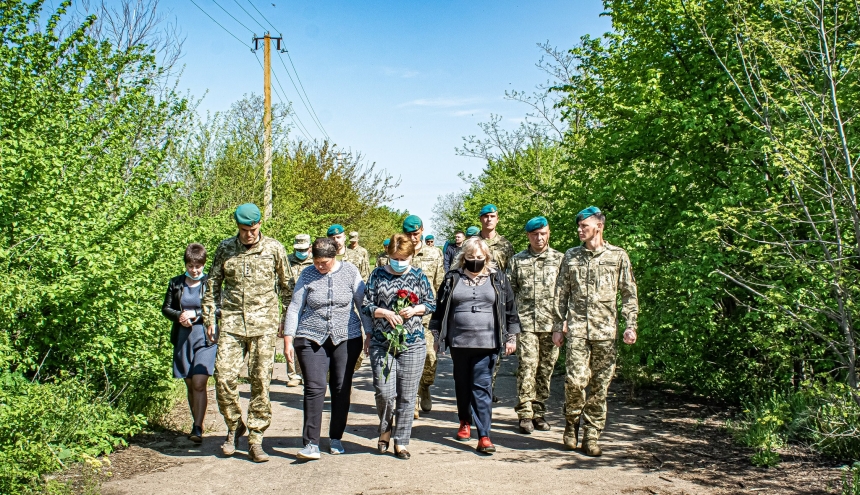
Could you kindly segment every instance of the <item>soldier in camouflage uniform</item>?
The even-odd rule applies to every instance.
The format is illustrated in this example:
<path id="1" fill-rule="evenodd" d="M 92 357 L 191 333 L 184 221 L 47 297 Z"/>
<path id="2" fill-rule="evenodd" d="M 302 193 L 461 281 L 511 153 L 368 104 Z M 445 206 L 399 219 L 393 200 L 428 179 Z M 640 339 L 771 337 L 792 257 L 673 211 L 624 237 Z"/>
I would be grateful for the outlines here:
<path id="1" fill-rule="evenodd" d="M 390 259 L 387 253 L 387 248 L 390 243 L 390 239 L 385 239 L 383 242 L 383 247 L 384 247 L 383 251 L 378 254 L 376 260 L 376 267 L 380 267 L 388 265 Z"/>
<path id="2" fill-rule="evenodd" d="M 344 261 L 349 262 L 357 267 L 363 280 L 366 281 L 370 273 L 369 260 L 366 256 L 366 250 L 361 248 L 364 252 L 351 249 L 345 245 L 346 237 L 343 226 L 338 224 L 333 224 L 327 231 L 327 237 L 334 239 L 338 247 L 338 253 L 336 257 L 337 261 Z"/>
<path id="3" fill-rule="evenodd" d="M 286 250 L 279 242 L 260 233 L 260 210 L 251 203 L 238 206 L 234 215 L 239 230 L 237 235 L 222 242 L 216 250 L 207 285 L 207 291 L 202 302 L 204 320 L 210 340 L 219 342 L 215 365 L 216 399 L 228 429 L 228 436 L 221 449 L 226 456 L 233 455 L 240 436 L 249 430 L 249 456 L 255 463 L 269 460 L 262 447 L 263 434 L 271 422 L 271 408 L 269 390 L 275 355 L 275 339 L 279 329 L 279 301 L 286 308 L 290 276 Z M 243 423 L 238 390 L 238 376 L 246 355 L 249 355 L 248 371 L 251 390 L 247 424 Z M 220 335 L 216 335 L 216 310 L 220 308 Z"/>
<path id="4" fill-rule="evenodd" d="M 409 236 L 416 249 L 411 262 L 413 267 L 420 268 L 424 273 L 430 283 L 434 297 L 442 283 L 445 275 L 442 255 L 440 250 L 422 244 L 423 223 L 421 219 L 414 215 L 410 215 L 403 222 L 403 232 Z M 425 329 L 425 338 L 427 351 L 422 376 L 419 384 L 418 397 L 414 412 L 414 418 L 419 418 L 419 409 L 424 412 L 429 412 L 432 408 L 432 400 L 429 388 L 435 381 L 437 365 L 437 357 L 434 347 L 434 339 L 429 329 L 429 322 L 432 315 L 428 314 L 423 317 L 423 322 Z"/>
<path id="5" fill-rule="evenodd" d="M 355 251 L 364 256 L 365 259 L 368 266 L 368 271 L 370 271 L 369 266 L 369 252 L 363 247 L 359 245 L 359 232 L 355 231 L 350 232 L 348 249 Z"/>
<path id="6" fill-rule="evenodd" d="M 598 438 L 605 426 L 607 411 L 607 390 L 614 375 L 617 349 L 617 296 L 620 291 L 622 303 L 622 314 L 627 324 L 622 338 L 627 345 L 635 343 L 638 311 L 637 288 L 628 255 L 624 249 L 611 245 L 603 240 L 605 217 L 597 207 L 589 207 L 577 215 L 579 237 L 583 245 L 568 250 L 565 254 L 556 283 L 556 310 L 554 316 L 553 342 L 560 347 L 565 341 L 564 324 L 567 323 L 566 342 L 566 355 L 565 407 L 566 425 L 563 440 L 566 447 L 574 450 L 577 446 L 580 420 L 584 429 L 582 448 L 588 456 L 601 456 Z M 586 386 L 591 390 L 586 398 Z"/>
<path id="7" fill-rule="evenodd" d="M 507 270 L 509 261 L 515 253 L 512 244 L 503 236 L 495 230 L 499 220 L 498 209 L 494 204 L 487 204 L 480 210 L 480 221 L 482 226 L 479 235 L 487 244 L 491 252 L 493 260 L 501 271 Z M 501 356 L 497 359 L 493 373 L 492 380 L 492 385 L 493 391 L 497 374 L 502 362 Z M 493 402 L 497 402 L 500 400 L 493 394 Z"/>
<path id="8" fill-rule="evenodd" d="M 310 234 L 300 234 L 295 236 L 293 246 L 294 252 L 288 256 L 289 267 L 291 276 L 289 283 L 289 288 L 287 296 L 288 301 L 292 301 L 292 294 L 301 271 L 308 267 L 313 265 L 313 260 L 311 256 Z M 287 387 L 296 387 L 301 384 L 301 371 L 297 359 L 292 362 L 287 361 Z M 281 333 L 278 337 L 284 337 Z"/>
<path id="9" fill-rule="evenodd" d="M 507 275 L 516 298 L 521 324 L 518 348 L 519 365 L 517 372 L 517 385 L 518 401 L 515 411 L 519 417 L 520 433 L 531 434 L 533 430 L 548 431 L 551 426 L 545 421 L 546 403 L 550 395 L 550 384 L 553 368 L 558 358 L 559 350 L 552 342 L 553 315 L 555 308 L 555 285 L 563 254 L 549 247 L 550 228 L 545 217 L 535 217 L 527 222 L 525 227 L 529 240 L 529 247 L 511 258 Z"/>

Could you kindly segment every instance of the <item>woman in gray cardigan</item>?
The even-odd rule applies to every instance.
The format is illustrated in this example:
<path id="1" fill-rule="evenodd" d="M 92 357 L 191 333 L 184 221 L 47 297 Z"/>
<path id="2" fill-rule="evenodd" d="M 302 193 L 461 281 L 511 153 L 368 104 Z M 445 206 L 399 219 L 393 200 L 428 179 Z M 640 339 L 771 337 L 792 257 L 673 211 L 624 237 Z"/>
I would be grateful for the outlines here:
<path id="1" fill-rule="evenodd" d="M 341 441 L 347 422 L 354 368 L 363 347 L 361 332 L 372 330 L 369 318 L 360 316 L 365 287 L 357 267 L 348 262 L 336 261 L 337 245 L 331 238 L 317 238 L 312 246 L 313 266 L 304 270 L 297 281 L 291 303 L 285 317 L 285 355 L 290 362 L 297 358 L 304 373 L 304 405 L 303 448 L 297 454 L 298 460 L 315 460 L 320 458 L 319 446 L 327 373 L 331 395 L 331 416 L 329 429 L 330 453 L 334 455 L 345 452 Z"/>

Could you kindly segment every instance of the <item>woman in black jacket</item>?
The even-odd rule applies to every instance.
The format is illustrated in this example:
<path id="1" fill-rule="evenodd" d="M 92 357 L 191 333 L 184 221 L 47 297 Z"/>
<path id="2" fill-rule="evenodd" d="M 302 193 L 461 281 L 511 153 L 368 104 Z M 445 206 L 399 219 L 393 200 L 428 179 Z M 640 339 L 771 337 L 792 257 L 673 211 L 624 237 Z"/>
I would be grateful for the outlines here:
<path id="1" fill-rule="evenodd" d="M 473 421 L 479 436 L 477 451 L 485 453 L 495 452 L 495 448 L 489 438 L 492 419 L 492 372 L 501 351 L 508 355 L 516 351 L 516 336 L 520 331 L 520 322 L 512 290 L 504 272 L 495 267 L 490 250 L 485 241 L 477 237 L 472 237 L 464 242 L 460 252 L 446 275 L 437 295 L 437 307 L 428 326 L 434 335 L 437 349 L 450 347 L 454 370 L 455 390 L 460 425 L 457 435 L 458 441 L 470 440 Z"/>
<path id="2" fill-rule="evenodd" d="M 208 277 L 203 272 L 207 256 L 205 246 L 193 242 L 186 249 L 184 257 L 186 272 L 170 280 L 162 308 L 163 315 L 173 322 L 171 332 L 171 342 L 174 348 L 173 359 L 173 373 L 175 378 L 183 378 L 186 384 L 188 400 L 193 419 L 193 425 L 189 439 L 198 443 L 202 442 L 204 416 L 207 408 L 207 394 L 206 389 L 209 376 L 213 375 L 217 345 L 207 339 L 201 316 L 202 302 Z"/>

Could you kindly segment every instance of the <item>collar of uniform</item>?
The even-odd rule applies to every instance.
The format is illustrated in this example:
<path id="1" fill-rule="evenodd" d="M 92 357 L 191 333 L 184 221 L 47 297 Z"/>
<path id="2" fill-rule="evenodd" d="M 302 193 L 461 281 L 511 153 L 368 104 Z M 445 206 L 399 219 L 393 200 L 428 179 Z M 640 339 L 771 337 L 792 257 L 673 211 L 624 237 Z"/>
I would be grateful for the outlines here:
<path id="1" fill-rule="evenodd" d="M 583 245 L 583 252 L 587 255 L 591 257 L 596 257 L 598 256 L 607 250 L 608 243 L 604 242 L 603 245 L 596 249 L 597 250 L 592 251 L 586 248 L 584 244 Z"/>
<path id="2" fill-rule="evenodd" d="M 530 245 L 527 249 L 528 254 L 534 258 L 539 258 L 546 255 L 549 251 L 550 248 L 548 246 L 544 251 L 540 253 L 536 253 L 532 251 Z"/>
<path id="3" fill-rule="evenodd" d="M 413 256 L 418 256 L 423 255 L 423 245 L 419 243 L 418 247 L 415 248 L 415 251 Z"/>
<path id="4" fill-rule="evenodd" d="M 247 247 L 240 241 L 238 236 L 235 237 L 235 241 L 239 248 L 239 252 L 245 254 L 252 254 L 260 251 L 265 237 L 261 233 L 258 240 L 255 244 L 250 247 Z"/>
<path id="5" fill-rule="evenodd" d="M 491 241 L 498 239 L 500 236 L 496 230 L 493 230 L 492 233 L 495 234 L 489 237 L 484 237 L 483 232 L 479 232 L 479 237 L 484 240 L 488 242 Z"/>

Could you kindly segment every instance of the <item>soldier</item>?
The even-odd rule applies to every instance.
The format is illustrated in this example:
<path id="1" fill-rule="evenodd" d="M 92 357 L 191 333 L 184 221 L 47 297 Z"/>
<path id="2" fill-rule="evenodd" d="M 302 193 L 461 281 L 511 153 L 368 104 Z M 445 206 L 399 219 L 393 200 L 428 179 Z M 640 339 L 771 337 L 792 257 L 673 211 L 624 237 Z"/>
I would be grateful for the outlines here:
<path id="1" fill-rule="evenodd" d="M 288 294 L 287 299 L 291 301 L 294 288 L 297 281 L 302 270 L 314 264 L 311 255 L 310 235 L 306 234 L 300 234 L 295 236 L 293 246 L 294 252 L 288 256 L 291 274 Z M 301 372 L 297 359 L 292 362 L 287 361 L 287 387 L 297 387 L 301 382 Z"/>
<path id="2" fill-rule="evenodd" d="M 424 239 L 425 240 L 425 244 L 430 247 L 434 247 L 435 245 L 435 236 L 431 234 L 427 235 Z"/>
<path id="3" fill-rule="evenodd" d="M 467 228 L 465 233 L 465 237 L 468 238 L 475 236 L 479 234 L 481 229 L 475 226 L 471 226 Z"/>
<path id="4" fill-rule="evenodd" d="M 450 266 L 456 256 L 459 252 L 466 237 L 463 231 L 459 230 L 455 232 L 454 239 L 454 243 L 447 242 L 444 251 L 443 265 L 446 272 L 450 269 Z"/>
<path id="5" fill-rule="evenodd" d="M 530 434 L 535 430 L 550 431 L 550 425 L 545 421 L 546 403 L 550 395 L 550 383 L 553 369 L 558 357 L 559 351 L 552 341 L 553 315 L 555 307 L 555 284 L 563 254 L 549 247 L 550 229 L 546 218 L 539 216 L 528 221 L 525 226 L 529 241 L 529 247 L 513 256 L 508 269 L 508 277 L 516 298 L 521 324 L 518 346 L 519 365 L 517 372 L 517 383 L 518 403 L 515 410 L 519 418 L 520 433 Z"/>
<path id="6" fill-rule="evenodd" d="M 390 243 L 390 239 L 385 239 L 383 242 L 383 251 L 378 254 L 376 260 L 376 267 L 380 267 L 385 266 L 389 264 L 389 257 L 387 253 L 387 248 Z"/>
<path id="7" fill-rule="evenodd" d="M 364 254 L 359 251 L 347 248 L 345 244 L 346 236 L 343 225 L 337 224 L 333 224 L 327 231 L 327 237 L 334 239 L 338 247 L 338 253 L 336 257 L 337 261 L 346 261 L 351 263 L 357 267 L 364 281 L 366 281 L 370 272 L 369 261 Z"/>
<path id="8" fill-rule="evenodd" d="M 363 255 L 369 267 L 369 252 L 363 247 L 359 245 L 359 232 L 355 231 L 350 232 L 348 249 L 356 251 Z M 368 267 L 368 273 L 370 271 Z"/>
<path id="9" fill-rule="evenodd" d="M 480 212 L 480 220 L 482 227 L 479 233 L 480 237 L 485 240 L 492 253 L 493 259 L 500 270 L 507 270 L 508 266 L 508 262 L 514 253 L 512 244 L 503 236 L 496 231 L 496 227 L 499 219 L 498 214 L 498 208 L 492 204 L 486 204 Z M 501 356 L 497 359 L 493 373 L 492 382 L 493 392 L 497 374 L 502 362 Z M 493 402 L 499 402 L 498 397 L 493 394 Z"/>
<path id="10" fill-rule="evenodd" d="M 411 262 L 412 266 L 421 269 L 429 281 L 435 297 L 445 275 L 441 253 L 438 249 L 426 247 L 421 241 L 423 230 L 423 221 L 415 215 L 410 215 L 403 222 L 403 232 L 409 236 L 416 248 Z M 414 413 L 415 418 L 419 418 L 419 408 L 424 412 L 429 412 L 432 408 L 432 401 L 429 389 L 435 380 L 437 364 L 437 358 L 434 348 L 434 340 L 428 326 L 432 315 L 428 314 L 424 316 L 423 320 L 427 350 Z"/>
<path id="11" fill-rule="evenodd" d="M 577 216 L 579 238 L 584 244 L 567 251 L 562 262 L 556 285 L 556 309 L 554 313 L 553 342 L 560 347 L 566 339 L 566 356 L 565 405 L 566 426 L 563 437 L 564 445 L 571 450 L 577 448 L 580 420 L 584 429 L 582 448 L 587 456 L 601 456 L 598 438 L 605 426 L 607 411 L 607 391 L 615 370 L 617 347 L 617 294 L 621 294 L 623 316 L 626 322 L 623 340 L 628 345 L 635 343 L 638 311 L 637 288 L 627 251 L 603 241 L 605 217 L 597 207 L 592 206 L 581 211 Z M 586 386 L 590 392 L 586 399 Z"/>
<path id="12" fill-rule="evenodd" d="M 279 331 L 279 298 L 282 305 L 287 308 L 290 275 L 286 251 L 278 241 L 262 235 L 260 231 L 260 210 L 256 205 L 248 203 L 238 207 L 234 213 L 238 234 L 222 242 L 216 250 L 208 282 L 208 289 L 203 300 L 203 317 L 209 339 L 219 344 L 215 364 L 216 398 L 228 429 L 228 435 L 222 447 L 223 455 L 230 456 L 234 454 L 239 437 L 249 430 L 249 456 L 255 463 L 269 460 L 262 447 L 263 434 L 271 422 L 271 404 L 269 398 L 269 389 L 274 363 L 276 335 Z M 248 371 L 251 388 L 247 425 L 243 423 L 238 388 L 238 376 L 246 354 L 249 355 Z M 220 335 L 216 335 L 216 309 L 220 309 Z"/>

